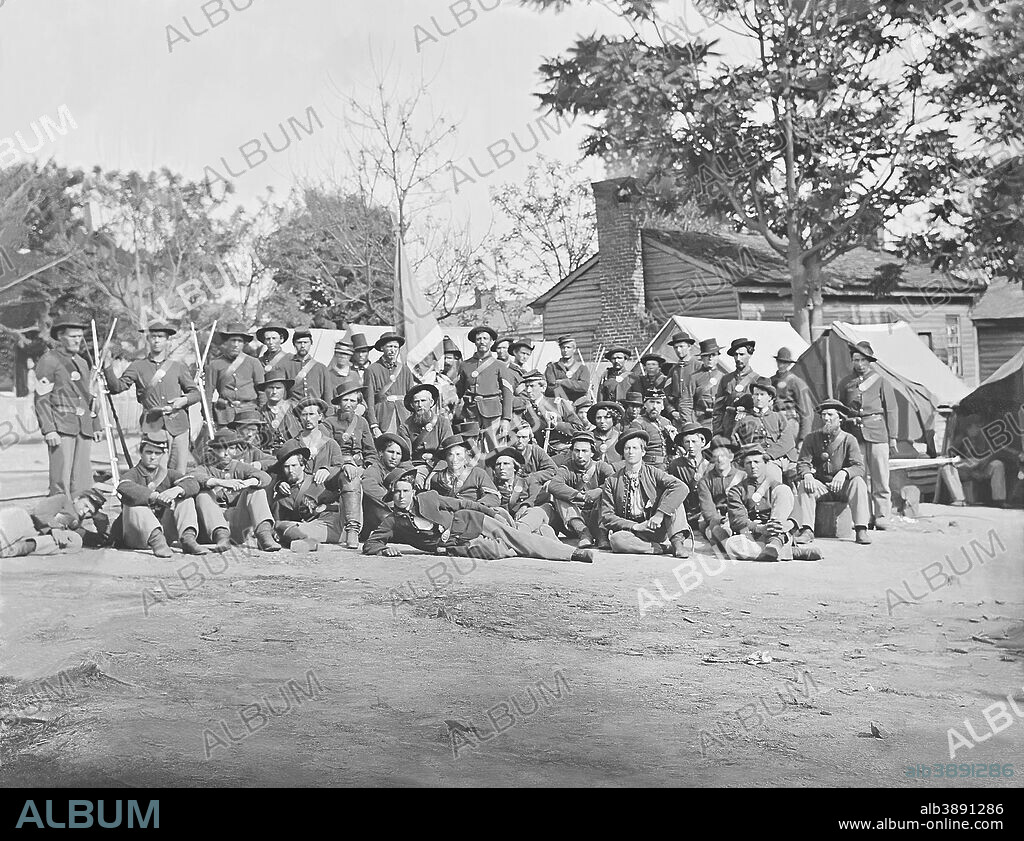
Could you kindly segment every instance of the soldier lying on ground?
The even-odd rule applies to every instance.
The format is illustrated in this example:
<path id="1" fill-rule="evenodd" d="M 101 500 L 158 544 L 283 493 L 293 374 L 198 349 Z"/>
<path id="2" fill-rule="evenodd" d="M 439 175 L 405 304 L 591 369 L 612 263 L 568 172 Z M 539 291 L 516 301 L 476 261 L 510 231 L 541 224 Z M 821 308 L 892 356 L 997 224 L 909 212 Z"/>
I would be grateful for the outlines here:
<path id="1" fill-rule="evenodd" d="M 101 510 L 105 500 L 103 492 L 95 487 L 81 494 L 72 501 L 66 494 L 48 497 L 39 502 L 31 513 L 16 507 L 0 510 L 0 557 L 14 557 L 32 554 L 45 555 L 76 552 L 83 547 L 98 548 L 109 544 L 109 522 Z M 90 522 L 96 530 L 85 528 Z"/>

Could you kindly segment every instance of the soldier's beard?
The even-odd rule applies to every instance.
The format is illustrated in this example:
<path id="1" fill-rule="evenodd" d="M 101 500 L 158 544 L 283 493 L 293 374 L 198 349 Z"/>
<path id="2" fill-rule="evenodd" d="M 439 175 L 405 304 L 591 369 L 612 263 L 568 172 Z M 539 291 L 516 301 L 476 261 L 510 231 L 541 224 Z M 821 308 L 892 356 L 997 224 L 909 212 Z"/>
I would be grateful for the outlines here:
<path id="1" fill-rule="evenodd" d="M 643 411 L 643 416 L 649 420 L 656 420 L 660 416 L 661 412 L 654 408 L 649 409 L 645 407 Z"/>
<path id="2" fill-rule="evenodd" d="M 338 416 L 340 420 L 345 421 L 351 421 L 355 413 L 354 409 L 348 408 L 340 408 L 338 411 Z"/>
<path id="3" fill-rule="evenodd" d="M 418 409 L 414 410 L 413 415 L 414 419 L 419 423 L 424 425 L 432 420 L 434 415 L 434 410 L 431 408 L 425 408 L 423 409 Z"/>

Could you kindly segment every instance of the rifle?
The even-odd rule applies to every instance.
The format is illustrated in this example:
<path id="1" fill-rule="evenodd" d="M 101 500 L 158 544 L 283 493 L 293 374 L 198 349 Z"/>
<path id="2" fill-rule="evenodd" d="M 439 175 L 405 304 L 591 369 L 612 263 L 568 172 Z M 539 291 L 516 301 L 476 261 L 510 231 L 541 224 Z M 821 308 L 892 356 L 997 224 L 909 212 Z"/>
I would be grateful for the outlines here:
<path id="1" fill-rule="evenodd" d="M 106 390 L 105 381 L 94 372 L 94 380 L 100 392 L 100 409 L 111 470 L 111 480 L 115 486 L 120 483 L 118 462 L 110 425 L 110 420 L 107 409 L 107 404 L 103 397 L 109 395 Z M 95 357 L 97 361 L 96 372 L 101 371 L 103 361 L 113 335 L 116 324 L 116 318 L 101 352 L 97 336 L 95 319 L 91 321 L 92 338 Z"/>
<path id="2" fill-rule="evenodd" d="M 597 373 L 600 362 L 603 356 L 604 345 L 603 343 L 597 347 L 594 365 L 594 372 L 590 379 L 590 384 L 588 388 L 588 395 L 592 402 L 597 402 L 598 398 L 597 389 L 598 391 L 598 378 Z M 583 358 L 581 351 L 580 353 L 581 359 Z"/>
<path id="3" fill-rule="evenodd" d="M 206 345 L 205 351 L 200 355 L 198 336 L 193 322 L 190 322 L 190 328 L 197 361 L 197 368 L 195 380 L 200 393 L 201 406 L 209 437 L 213 438 L 215 433 L 211 411 L 205 389 L 205 365 L 216 328 L 217 320 L 214 320 Z"/>

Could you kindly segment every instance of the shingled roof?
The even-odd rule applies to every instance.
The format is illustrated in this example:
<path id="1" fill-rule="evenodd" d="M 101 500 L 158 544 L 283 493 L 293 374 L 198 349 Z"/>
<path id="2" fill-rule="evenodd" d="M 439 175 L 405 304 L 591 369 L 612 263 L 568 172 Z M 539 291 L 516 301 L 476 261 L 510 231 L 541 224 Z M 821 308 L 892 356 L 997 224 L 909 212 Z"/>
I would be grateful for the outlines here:
<path id="1" fill-rule="evenodd" d="M 978 302 L 970 315 L 973 320 L 1019 319 L 1024 318 L 1024 290 L 1019 283 L 1012 283 L 1004 278 L 997 278 L 989 286 L 985 293 Z"/>
<path id="2" fill-rule="evenodd" d="M 984 291 L 985 283 L 979 279 L 969 279 L 934 271 L 927 265 L 906 261 L 889 252 L 864 248 L 856 248 L 836 258 L 823 269 L 823 293 L 827 295 L 887 297 L 897 294 L 934 294 L 940 290 L 949 294 L 974 295 Z M 641 234 L 688 257 L 727 269 L 736 290 L 756 294 L 788 294 L 791 287 L 787 263 L 758 236 L 739 234 L 713 234 L 644 228 Z"/>

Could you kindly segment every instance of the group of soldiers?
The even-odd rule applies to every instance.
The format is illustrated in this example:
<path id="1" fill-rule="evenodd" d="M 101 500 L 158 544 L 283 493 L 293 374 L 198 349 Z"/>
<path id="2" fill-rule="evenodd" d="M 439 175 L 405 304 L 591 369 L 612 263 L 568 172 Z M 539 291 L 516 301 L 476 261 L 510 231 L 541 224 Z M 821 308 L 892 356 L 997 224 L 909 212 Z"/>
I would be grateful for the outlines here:
<path id="1" fill-rule="evenodd" d="M 321 544 L 339 544 L 372 555 L 398 556 L 397 543 L 432 552 L 493 559 L 520 556 L 590 563 L 594 548 L 622 553 L 688 556 L 695 546 L 749 560 L 819 559 L 814 532 L 817 502 L 836 499 L 850 506 L 857 543 L 869 544 L 868 528 L 885 529 L 891 511 L 887 461 L 896 426 L 894 392 L 873 367 L 875 356 L 866 341 L 849 348 L 854 372 L 839 385 L 839 398 L 814 405 L 807 385 L 790 371 L 796 359 L 784 347 L 775 355 L 776 375 L 762 378 L 750 366 L 756 342 L 737 337 L 726 350 L 736 370 L 723 374 L 717 363 L 721 349 L 714 339 L 699 341 L 682 331 L 670 339 L 675 361 L 648 352 L 627 369 L 628 349 L 613 346 L 602 354 L 609 367 L 597 382 L 571 336 L 559 338 L 560 357 L 541 371 L 527 367 L 535 349 L 531 340 L 503 338 L 489 325 L 468 332 L 476 351 L 466 358 L 446 336 L 443 365 L 418 377 L 402 359 L 403 336 L 387 331 L 372 345 L 359 333 L 337 343 L 329 366 L 313 359 L 311 332 L 268 323 L 251 333 L 240 323 L 218 329 L 219 354 L 198 378 L 168 353 L 176 327 L 157 323 L 145 329 L 149 352 L 117 375 L 109 363 L 96 372 L 81 352 L 87 325 L 65 318 L 51 328 L 55 346 L 37 362 L 35 406 L 49 454 L 50 497 L 31 514 L 14 508 L 0 513 L 3 556 L 73 551 L 92 544 L 151 550 L 158 557 L 171 557 L 174 543 L 186 554 L 221 552 L 252 537 L 260 550 L 317 550 Z M 121 512 L 112 522 L 102 514 L 108 497 L 92 480 L 88 448 L 100 429 L 92 386 L 100 376 L 110 394 L 134 389 L 141 408 L 141 439 L 134 463 L 115 486 Z M 199 401 L 210 417 L 193 440 L 188 408 Z"/>

